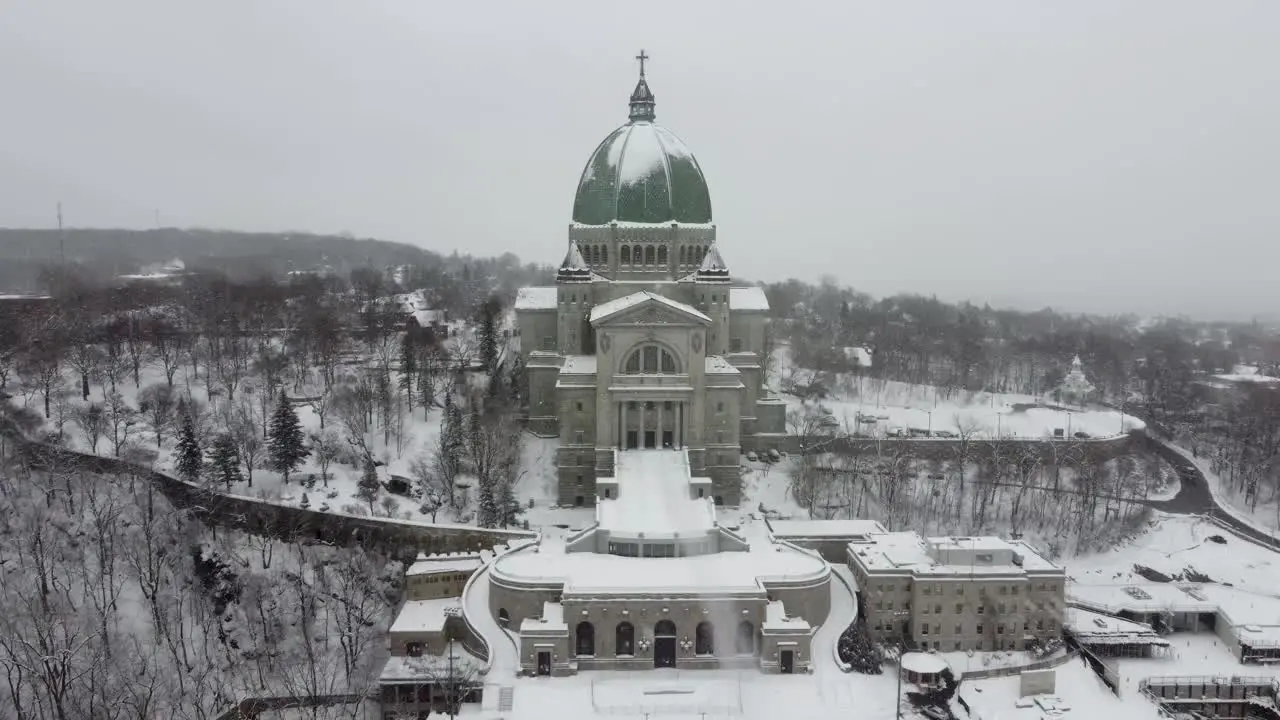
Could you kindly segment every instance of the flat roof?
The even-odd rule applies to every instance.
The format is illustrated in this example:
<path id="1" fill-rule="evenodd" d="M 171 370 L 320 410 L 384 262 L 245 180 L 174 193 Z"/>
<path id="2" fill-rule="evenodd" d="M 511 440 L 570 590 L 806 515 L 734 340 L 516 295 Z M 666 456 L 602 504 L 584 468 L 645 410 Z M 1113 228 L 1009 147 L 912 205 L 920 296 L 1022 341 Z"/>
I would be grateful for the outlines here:
<path id="1" fill-rule="evenodd" d="M 1112 614 L 1125 611 L 1150 613 L 1173 612 L 1215 613 L 1231 625 L 1238 637 L 1259 642 L 1280 642 L 1280 599 L 1263 593 L 1212 583 L 1165 583 L 1085 584 L 1074 582 L 1067 584 L 1066 595 L 1071 601 L 1097 612 Z"/>
<path id="2" fill-rule="evenodd" d="M 597 364 L 598 360 L 596 356 L 582 355 L 569 355 L 565 357 L 561 370 L 561 374 L 595 374 L 597 371 Z"/>
<path id="3" fill-rule="evenodd" d="M 853 541 L 848 544 L 848 549 L 868 571 L 908 570 L 919 574 L 938 575 L 963 575 L 1025 574 L 1028 570 L 1063 570 L 1021 541 L 1006 541 L 992 536 L 966 537 L 924 537 L 913 531 L 894 532 L 870 533 L 865 541 Z M 976 563 L 946 564 L 938 561 L 930 551 L 932 547 L 944 550 L 972 550 L 976 552 L 1008 551 L 1016 554 L 1023 564 L 980 564 Z"/>
<path id="4" fill-rule="evenodd" d="M 878 521 L 856 519 L 858 520 L 786 520 L 768 521 L 774 536 L 785 539 L 806 538 L 821 538 L 838 539 L 848 537 L 864 537 L 873 533 L 883 533 L 887 531 Z"/>
<path id="5" fill-rule="evenodd" d="M 749 311 L 766 311 L 770 309 L 769 303 L 763 289 L 758 286 L 730 288 L 730 310 Z"/>
<path id="6" fill-rule="evenodd" d="M 461 603 L 457 597 L 424 600 L 416 600 L 406 601 L 387 632 L 392 633 L 429 632 L 442 632 L 447 618 L 451 613 L 460 611 Z"/>
<path id="7" fill-rule="evenodd" d="M 379 682 L 386 683 L 409 682 L 440 678 L 442 671 L 446 671 L 450 664 L 449 654 L 443 653 L 439 655 L 425 654 L 419 657 L 399 656 L 389 657 L 379 676 Z M 483 668 L 483 663 L 465 650 L 460 642 L 452 644 L 452 665 L 455 671 L 465 669 L 479 671 Z"/>
<path id="8" fill-rule="evenodd" d="M 518 289 L 514 306 L 516 310 L 555 310 L 558 305 L 558 294 L 556 286 L 537 286 Z"/>
<path id="9" fill-rule="evenodd" d="M 420 553 L 415 561 L 406 572 L 406 576 L 411 576 L 444 572 L 472 572 L 477 569 L 484 563 L 480 553 L 465 553 L 437 554 L 429 555 Z"/>
<path id="10" fill-rule="evenodd" d="M 518 582 L 540 583 L 555 582 L 564 583 L 564 595 L 618 592 L 664 592 L 672 594 L 697 594 L 743 592 L 763 592 L 763 582 L 788 580 L 801 581 L 815 580 L 830 575 L 830 566 L 815 554 L 764 541 L 751 543 L 749 551 L 729 551 L 696 556 L 671 558 L 637 558 L 587 552 L 565 553 L 563 541 L 545 538 L 535 551 L 526 550 L 508 553 L 496 560 L 492 571 L 495 576 Z"/>
<path id="11" fill-rule="evenodd" d="M 785 611 L 785 607 L 782 601 L 775 600 L 767 603 L 765 618 L 762 629 L 773 630 L 806 631 L 810 629 L 810 624 L 801 617 L 788 617 Z"/>
<path id="12" fill-rule="evenodd" d="M 1087 644 L 1130 644 L 1169 645 L 1168 641 L 1160 637 L 1150 625 L 1131 621 L 1081 608 L 1068 606 L 1064 611 L 1063 625 L 1077 639 Z"/>

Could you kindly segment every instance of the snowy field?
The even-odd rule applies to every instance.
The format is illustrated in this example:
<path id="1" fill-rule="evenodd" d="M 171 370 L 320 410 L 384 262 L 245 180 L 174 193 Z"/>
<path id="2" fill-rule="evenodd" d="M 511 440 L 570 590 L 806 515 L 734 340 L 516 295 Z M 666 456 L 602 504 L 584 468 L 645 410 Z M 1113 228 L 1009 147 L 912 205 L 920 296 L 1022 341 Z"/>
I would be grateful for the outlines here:
<path id="1" fill-rule="evenodd" d="M 1093 438 L 1114 437 L 1145 426 L 1137 417 L 1102 407 L 1082 408 L 1043 407 L 1043 399 L 1027 394 L 979 392 L 886 380 L 848 374 L 824 374 L 824 379 L 831 378 L 829 397 L 814 402 L 783 393 L 789 410 L 802 410 L 808 407 L 824 410 L 836 419 L 842 430 L 880 437 L 893 432 L 913 429 L 974 437 L 1045 438 L 1059 431 L 1068 438 L 1082 432 Z M 793 365 L 788 346 L 775 349 L 775 376 L 770 383 L 776 392 L 793 381 L 806 382 L 814 376 L 813 372 Z"/>

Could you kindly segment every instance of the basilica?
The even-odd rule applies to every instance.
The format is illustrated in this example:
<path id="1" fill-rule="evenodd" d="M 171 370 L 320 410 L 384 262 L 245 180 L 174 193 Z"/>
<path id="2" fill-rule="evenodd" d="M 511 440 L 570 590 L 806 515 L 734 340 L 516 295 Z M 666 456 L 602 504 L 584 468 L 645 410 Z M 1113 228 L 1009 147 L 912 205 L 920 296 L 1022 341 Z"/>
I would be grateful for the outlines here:
<path id="1" fill-rule="evenodd" d="M 739 454 L 774 447 L 784 434 L 785 404 L 763 387 L 768 303 L 760 287 L 735 287 L 718 243 L 707 182 L 695 156 L 675 134 L 655 122 L 655 99 L 646 80 L 642 52 L 639 79 L 630 97 L 628 121 L 605 137 L 588 159 L 576 189 L 566 251 L 553 286 L 523 288 L 515 301 L 522 355 L 527 370 L 529 423 L 532 432 L 560 439 L 557 460 L 559 502 L 563 505 L 594 505 L 617 470 L 619 453 L 631 450 L 666 450 L 684 457 L 691 476 L 709 479 L 709 487 L 698 489 L 716 504 L 736 505 L 740 502 Z"/>

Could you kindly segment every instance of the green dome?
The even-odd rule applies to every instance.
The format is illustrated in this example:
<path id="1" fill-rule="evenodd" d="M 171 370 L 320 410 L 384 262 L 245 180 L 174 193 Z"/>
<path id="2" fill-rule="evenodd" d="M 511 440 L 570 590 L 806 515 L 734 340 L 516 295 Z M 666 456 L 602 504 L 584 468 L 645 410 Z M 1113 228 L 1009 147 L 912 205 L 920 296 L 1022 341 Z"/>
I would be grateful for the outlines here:
<path id="1" fill-rule="evenodd" d="M 573 222 L 587 225 L 603 225 L 611 222 L 664 223 L 673 222 L 699 224 L 712 222 L 710 197 L 705 178 L 694 156 L 684 143 L 672 133 L 648 120 L 634 120 L 614 131 L 595 149 L 583 172 L 575 195 Z"/>

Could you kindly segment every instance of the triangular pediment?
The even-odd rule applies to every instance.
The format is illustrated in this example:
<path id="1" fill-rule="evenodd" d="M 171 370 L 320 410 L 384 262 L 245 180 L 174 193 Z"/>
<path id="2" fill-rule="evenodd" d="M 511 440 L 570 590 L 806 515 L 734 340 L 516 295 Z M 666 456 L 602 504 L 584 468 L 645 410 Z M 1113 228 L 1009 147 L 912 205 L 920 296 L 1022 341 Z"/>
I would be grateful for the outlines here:
<path id="1" fill-rule="evenodd" d="M 643 291 L 596 306 L 592 309 L 590 321 L 594 326 L 617 325 L 709 325 L 711 321 L 706 315 L 689 305 L 647 291 Z"/>

